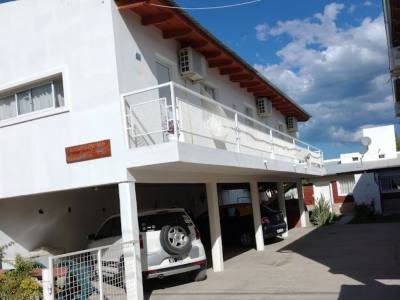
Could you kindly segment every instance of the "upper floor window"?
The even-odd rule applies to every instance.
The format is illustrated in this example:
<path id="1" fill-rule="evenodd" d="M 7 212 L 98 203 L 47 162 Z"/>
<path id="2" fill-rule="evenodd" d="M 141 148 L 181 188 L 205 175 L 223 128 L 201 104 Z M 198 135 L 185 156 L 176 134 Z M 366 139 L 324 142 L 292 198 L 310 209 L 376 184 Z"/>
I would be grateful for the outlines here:
<path id="1" fill-rule="evenodd" d="M 205 95 L 210 98 L 214 100 L 217 100 L 216 93 L 216 92 L 215 88 L 210 86 L 206 84 L 203 84 L 202 87 L 203 90 Z"/>
<path id="2" fill-rule="evenodd" d="M 246 117 L 245 121 L 246 125 L 251 126 L 249 127 L 254 127 L 254 122 L 251 119 L 253 119 L 254 119 L 254 109 L 251 107 L 247 105 L 245 105 L 244 108 L 244 113 L 247 117 L 252 118 L 250 119 L 247 119 Z"/>
<path id="3" fill-rule="evenodd" d="M 62 107 L 65 105 L 64 100 L 64 94 L 62 78 L 56 78 L 43 81 L 30 86 L 25 86 L 24 88 L 20 88 L 10 92 L 3 96 L 0 96 L 0 121 L 13 118 L 22 115 L 47 109 Z"/>

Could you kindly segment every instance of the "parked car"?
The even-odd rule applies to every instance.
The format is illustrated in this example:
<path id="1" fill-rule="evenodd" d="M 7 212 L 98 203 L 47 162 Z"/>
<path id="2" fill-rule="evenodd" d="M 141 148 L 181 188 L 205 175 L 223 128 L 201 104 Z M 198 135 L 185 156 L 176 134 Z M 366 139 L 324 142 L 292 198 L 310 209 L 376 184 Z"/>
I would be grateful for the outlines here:
<path id="1" fill-rule="evenodd" d="M 203 245 L 201 241 L 199 232 L 191 219 L 184 209 L 175 208 L 173 209 L 154 210 L 139 213 L 140 242 L 141 252 L 141 259 L 143 278 L 147 279 L 154 278 L 161 278 L 172 275 L 183 273 L 188 273 L 194 281 L 198 281 L 205 280 L 207 276 L 206 270 L 207 268 L 206 257 Z M 105 220 L 91 240 L 89 248 L 93 248 L 110 245 L 120 242 L 122 238 L 121 231 L 120 215 L 114 215 Z M 107 267 L 109 277 L 115 276 L 122 272 L 122 267 L 111 269 Z M 114 258 L 120 261 L 123 258 Z"/>
<path id="2" fill-rule="evenodd" d="M 220 217 L 222 237 L 224 242 L 231 242 L 238 243 L 244 247 L 249 247 L 253 245 L 255 241 L 254 236 L 254 224 L 251 204 L 245 203 L 235 204 L 225 205 L 220 207 Z M 263 204 L 260 205 L 262 219 L 261 220 L 264 238 L 265 239 L 270 239 L 281 235 L 288 229 L 281 211 L 274 210 Z M 196 219 L 196 223 L 202 233 L 203 243 L 209 244 L 209 221 L 208 212 L 205 212 Z"/>

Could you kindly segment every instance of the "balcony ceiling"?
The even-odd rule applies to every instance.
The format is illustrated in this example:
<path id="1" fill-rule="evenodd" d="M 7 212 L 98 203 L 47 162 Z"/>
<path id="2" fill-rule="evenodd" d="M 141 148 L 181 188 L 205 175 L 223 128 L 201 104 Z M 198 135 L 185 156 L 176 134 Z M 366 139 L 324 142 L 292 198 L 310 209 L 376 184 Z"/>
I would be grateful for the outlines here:
<path id="1" fill-rule="evenodd" d="M 162 33 L 164 39 L 174 39 L 178 41 L 182 47 L 190 46 L 202 54 L 206 59 L 210 68 L 218 68 L 221 75 L 229 76 L 230 80 L 238 84 L 244 89 L 256 96 L 267 96 L 272 102 L 273 106 L 283 114 L 287 116 L 294 116 L 300 121 L 307 121 L 311 116 L 286 95 L 266 79 L 230 49 L 224 45 L 215 37 L 182 10 L 156 6 L 154 5 L 175 6 L 177 4 L 170 0 L 116 0 L 117 5 L 121 11 L 130 10 L 139 15 L 143 26 L 156 26 Z"/>

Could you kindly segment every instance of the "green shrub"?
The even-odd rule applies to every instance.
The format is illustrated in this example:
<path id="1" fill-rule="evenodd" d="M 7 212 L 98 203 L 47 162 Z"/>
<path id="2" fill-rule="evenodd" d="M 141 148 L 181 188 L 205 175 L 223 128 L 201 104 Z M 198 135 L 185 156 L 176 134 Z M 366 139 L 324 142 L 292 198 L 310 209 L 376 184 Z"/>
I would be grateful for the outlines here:
<path id="1" fill-rule="evenodd" d="M 316 204 L 314 209 L 311 212 L 310 220 L 312 224 L 319 227 L 327 224 L 331 223 L 335 216 L 330 210 L 330 206 L 328 202 L 323 198 L 325 197 L 321 197 L 317 204 Z"/>
<path id="2" fill-rule="evenodd" d="M 34 269 L 34 265 L 31 261 L 23 259 L 21 256 L 17 256 L 14 267 L 15 269 L 8 271 L 0 276 L 0 299 L 3 300 L 34 300 L 42 298 L 42 287 L 36 279 L 32 277 L 32 273 Z"/>

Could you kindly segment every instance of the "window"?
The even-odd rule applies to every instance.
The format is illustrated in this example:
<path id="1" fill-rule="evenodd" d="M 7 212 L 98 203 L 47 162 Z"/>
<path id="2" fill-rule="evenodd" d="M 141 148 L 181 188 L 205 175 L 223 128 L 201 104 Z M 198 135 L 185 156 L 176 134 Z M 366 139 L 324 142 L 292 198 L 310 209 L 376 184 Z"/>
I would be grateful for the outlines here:
<path id="1" fill-rule="evenodd" d="M 284 123 L 278 123 L 277 129 L 279 130 L 277 131 L 284 132 L 285 131 L 285 127 Z"/>
<path id="2" fill-rule="evenodd" d="M 400 175 L 394 175 L 392 176 L 382 176 L 380 177 L 380 181 L 381 191 L 385 193 L 392 192 L 400 192 Z"/>
<path id="3" fill-rule="evenodd" d="M 213 99 L 213 100 L 217 100 L 216 93 L 216 92 L 215 88 L 212 87 L 208 85 L 204 84 L 202 86 L 205 96 L 206 96 Z"/>
<path id="4" fill-rule="evenodd" d="M 384 159 L 385 158 L 385 154 L 379 154 L 379 159 Z"/>
<path id="5" fill-rule="evenodd" d="M 342 196 L 345 196 L 352 193 L 355 185 L 355 182 L 354 175 L 348 175 L 350 176 L 343 177 L 338 179 L 337 184 L 338 182 L 338 194 Z"/>
<path id="6" fill-rule="evenodd" d="M 352 161 L 358 161 L 360 159 L 357 157 L 352 157 Z"/>
<path id="7" fill-rule="evenodd" d="M 16 117 L 22 115 L 46 109 L 62 107 L 65 105 L 64 100 L 64 94 L 62 80 L 63 79 L 59 78 L 58 79 L 48 80 L 28 88 L 20 89 L 0 98 L 0 121 Z"/>
<path id="8" fill-rule="evenodd" d="M 96 237 L 97 240 L 107 238 L 119 236 L 121 235 L 121 228 L 120 217 L 116 217 L 109 219 L 102 227 Z"/>
<path id="9" fill-rule="evenodd" d="M 247 118 L 245 120 L 246 125 L 251 126 L 249 127 L 254 127 L 254 122 L 251 119 L 253 119 L 254 117 L 254 111 L 252 107 L 245 105 L 244 108 L 244 114 L 250 118 L 252 118 L 250 119 Z"/>

